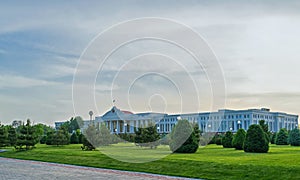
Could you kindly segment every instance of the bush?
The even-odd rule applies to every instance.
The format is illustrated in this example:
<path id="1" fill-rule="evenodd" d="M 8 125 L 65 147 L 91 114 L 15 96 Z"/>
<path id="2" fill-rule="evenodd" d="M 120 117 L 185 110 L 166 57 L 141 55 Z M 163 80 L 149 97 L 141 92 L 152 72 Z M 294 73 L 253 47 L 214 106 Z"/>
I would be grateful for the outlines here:
<path id="1" fill-rule="evenodd" d="M 286 130 L 287 129 L 281 128 L 276 137 L 276 145 L 287 145 L 288 143 L 288 134 Z"/>
<path id="2" fill-rule="evenodd" d="M 264 132 L 260 125 L 254 124 L 250 126 L 249 126 L 244 143 L 244 151 L 247 152 L 266 153 L 267 153 L 269 149 L 269 145 Z"/>
<path id="3" fill-rule="evenodd" d="M 289 134 L 288 141 L 291 146 L 300 146 L 300 133 L 299 129 L 293 129 Z"/>
<path id="4" fill-rule="evenodd" d="M 84 136 L 81 132 L 78 137 L 78 143 L 81 144 L 83 143 L 83 140 Z"/>
<path id="5" fill-rule="evenodd" d="M 167 134 L 163 134 L 162 136 L 161 134 L 160 144 L 163 145 L 169 145 L 170 141 L 170 136 Z"/>
<path id="6" fill-rule="evenodd" d="M 40 140 L 40 144 L 45 144 L 46 142 L 47 136 L 43 136 Z"/>
<path id="7" fill-rule="evenodd" d="M 179 120 L 178 122 L 173 129 L 170 136 L 170 146 L 169 144 L 170 149 L 172 152 L 181 153 L 195 153 L 197 150 L 199 146 L 199 136 L 197 135 L 196 134 L 194 130 L 190 124 L 187 120 Z"/>
<path id="8" fill-rule="evenodd" d="M 70 138 L 70 144 L 78 144 L 79 142 L 78 136 L 77 136 L 76 132 L 73 132 L 73 133 Z"/>
<path id="9" fill-rule="evenodd" d="M 234 136 L 232 142 L 232 146 L 237 150 L 243 150 L 243 146 L 245 139 L 246 135 L 246 131 L 243 129 L 239 129 L 235 135 Z"/>
<path id="10" fill-rule="evenodd" d="M 277 133 L 275 131 L 271 136 L 271 144 L 275 144 L 276 140 L 276 137 Z"/>
<path id="11" fill-rule="evenodd" d="M 150 124 L 148 127 L 144 128 L 138 128 L 135 132 L 135 143 L 137 146 L 144 147 L 150 147 L 151 149 L 155 148 L 159 145 L 160 141 L 159 143 L 160 136 L 157 132 L 156 126 L 154 124 Z"/>
<path id="12" fill-rule="evenodd" d="M 222 139 L 222 144 L 224 148 L 232 148 L 233 146 L 232 145 L 233 135 L 231 131 L 227 131 Z"/>
<path id="13" fill-rule="evenodd" d="M 221 134 L 216 134 L 215 137 L 215 144 L 218 145 L 222 145 L 222 141 L 223 135 Z"/>

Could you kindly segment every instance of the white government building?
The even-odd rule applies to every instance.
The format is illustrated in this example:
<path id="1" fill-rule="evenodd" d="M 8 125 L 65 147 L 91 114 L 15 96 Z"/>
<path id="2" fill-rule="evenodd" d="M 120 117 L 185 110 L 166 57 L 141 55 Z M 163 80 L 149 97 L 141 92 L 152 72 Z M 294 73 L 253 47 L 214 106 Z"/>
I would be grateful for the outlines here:
<path id="1" fill-rule="evenodd" d="M 97 125 L 104 123 L 111 132 L 116 134 L 123 133 L 134 133 L 135 128 L 140 127 L 144 127 L 151 123 L 155 124 L 159 133 L 170 133 L 177 122 L 181 119 L 186 119 L 192 123 L 198 123 L 200 129 L 204 132 L 223 132 L 230 131 L 235 132 L 241 128 L 247 130 L 251 124 L 258 124 L 260 120 L 264 120 L 268 124 L 270 132 L 278 132 L 282 128 L 286 128 L 288 131 L 298 127 L 298 115 L 289 114 L 282 112 L 271 112 L 270 109 L 264 108 L 259 109 L 237 110 L 222 109 L 215 112 L 194 113 L 182 114 L 176 114 L 170 115 L 162 113 L 137 113 L 135 114 L 131 112 L 121 110 L 114 106 L 102 116 L 96 116 L 94 120 L 90 120 L 84 121 L 84 125 L 83 129 L 87 128 L 91 122 Z"/>

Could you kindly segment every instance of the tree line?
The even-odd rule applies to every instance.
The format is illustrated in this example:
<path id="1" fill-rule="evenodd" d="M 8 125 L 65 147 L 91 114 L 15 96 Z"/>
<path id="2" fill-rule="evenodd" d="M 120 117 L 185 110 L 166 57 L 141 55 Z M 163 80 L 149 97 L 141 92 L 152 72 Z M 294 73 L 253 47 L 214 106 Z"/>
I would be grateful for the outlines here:
<path id="1" fill-rule="evenodd" d="M 258 124 L 254 124 L 250 125 L 248 131 L 246 131 L 243 129 L 239 129 L 235 135 L 231 131 L 227 131 L 224 135 L 220 134 L 216 134 L 210 143 L 214 143 L 218 145 L 223 145 L 224 148 L 234 148 L 237 150 L 243 150 L 247 152 L 267 153 L 269 149 L 269 144 L 283 145 L 300 146 L 300 130 L 296 128 L 290 131 L 283 128 L 277 133 L 271 133 L 269 130 L 267 125 L 264 120 L 260 120 Z"/>

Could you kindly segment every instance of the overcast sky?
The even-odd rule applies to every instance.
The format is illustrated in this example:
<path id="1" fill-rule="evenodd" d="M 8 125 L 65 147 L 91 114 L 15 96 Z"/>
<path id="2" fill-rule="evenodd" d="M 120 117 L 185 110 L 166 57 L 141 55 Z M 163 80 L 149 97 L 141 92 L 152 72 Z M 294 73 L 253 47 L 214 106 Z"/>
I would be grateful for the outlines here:
<path id="1" fill-rule="evenodd" d="M 116 99 L 115 105 L 120 108 L 136 112 L 151 111 L 157 111 L 169 113 L 179 113 L 215 110 L 219 108 L 240 109 L 267 107 L 274 111 L 281 111 L 296 114 L 300 114 L 300 40 L 299 36 L 300 28 L 300 1 L 292 1 L 214 1 L 128 1 L 100 2 L 52 1 L 48 3 L 36 1 L 16 2 L 0 2 L 0 122 L 9 123 L 16 119 L 24 120 L 28 118 L 35 122 L 40 122 L 53 125 L 55 121 L 61 121 L 66 120 L 75 115 L 81 115 L 84 119 L 88 119 L 88 111 L 93 110 L 96 115 L 103 115 L 112 105 L 112 99 Z M 72 94 L 73 75 L 82 53 L 88 45 L 99 33 L 120 22 L 143 17 L 152 17 L 167 18 L 186 25 L 193 29 L 205 40 L 216 55 L 224 77 L 226 88 L 226 99 L 225 103 L 212 108 L 212 98 L 209 77 L 205 77 L 205 67 L 199 68 L 190 63 L 189 56 L 169 44 L 151 40 L 147 40 L 126 45 L 108 59 L 106 64 L 95 80 L 95 90 L 96 108 L 83 98 L 90 95 L 82 94 L 75 104 L 81 104 L 74 113 Z M 186 101 L 183 105 L 179 98 L 180 93 L 174 82 L 166 77 L 154 74 L 141 77 L 132 73 L 137 71 L 173 74 L 176 81 L 183 83 L 179 87 L 182 96 Z M 192 72 L 199 72 L 193 75 L 197 82 L 190 81 L 183 68 L 182 64 Z M 86 69 L 92 68 L 94 64 L 85 61 Z M 137 56 L 146 53 L 155 53 L 144 57 Z M 195 95 L 199 95 L 200 103 L 196 101 Z M 178 63 L 171 60 L 174 55 Z M 195 82 L 198 90 L 193 90 Z M 126 83 L 129 78 L 131 84 Z"/>

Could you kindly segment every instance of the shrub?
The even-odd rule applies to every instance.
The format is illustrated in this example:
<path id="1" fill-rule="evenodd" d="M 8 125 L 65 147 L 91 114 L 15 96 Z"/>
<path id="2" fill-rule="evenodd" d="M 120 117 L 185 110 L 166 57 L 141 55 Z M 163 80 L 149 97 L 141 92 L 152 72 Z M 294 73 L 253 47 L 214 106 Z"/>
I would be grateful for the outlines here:
<path id="1" fill-rule="evenodd" d="M 269 149 L 269 145 L 267 140 L 266 139 L 264 132 L 260 125 L 254 124 L 250 126 L 249 126 L 244 143 L 244 151 L 247 152 L 266 153 L 267 153 Z"/>
<path id="2" fill-rule="evenodd" d="M 232 143 L 233 135 L 231 131 L 227 131 L 222 139 L 222 144 L 224 148 L 232 148 Z"/>
<path id="3" fill-rule="evenodd" d="M 218 145 L 222 145 L 222 141 L 223 135 L 221 134 L 216 134 L 215 137 L 215 144 Z"/>
<path id="4" fill-rule="evenodd" d="M 150 147 L 151 149 L 156 148 L 159 144 L 160 135 L 157 132 L 156 126 L 153 124 L 149 124 L 148 127 L 144 128 L 137 128 L 139 129 L 135 131 L 135 144 L 142 147 Z"/>
<path id="5" fill-rule="evenodd" d="M 40 140 L 40 144 L 45 144 L 46 142 L 47 136 L 43 136 Z"/>
<path id="6" fill-rule="evenodd" d="M 246 135 L 246 131 L 243 129 L 239 129 L 235 135 L 234 136 L 232 142 L 232 146 L 237 150 L 243 150 L 243 146 Z"/>
<path id="7" fill-rule="evenodd" d="M 173 129 L 170 136 L 170 146 L 169 144 L 170 149 L 172 152 L 181 153 L 195 153 L 197 150 L 199 146 L 199 136 L 197 136 L 194 130 L 190 124 L 187 120 L 179 120 L 178 122 Z"/>
<path id="8" fill-rule="evenodd" d="M 282 128 L 277 134 L 276 139 L 276 145 L 287 145 L 288 143 L 288 134 L 286 130 L 287 129 Z"/>
<path id="9" fill-rule="evenodd" d="M 293 129 L 289 134 L 288 141 L 291 146 L 300 146 L 300 133 L 299 129 Z"/>
<path id="10" fill-rule="evenodd" d="M 4 128 L 6 127 L 0 124 L 0 147 L 4 147 L 8 145 L 8 133 L 6 128 Z"/>
<path id="11" fill-rule="evenodd" d="M 275 131 L 271 136 L 271 142 L 270 140 L 271 144 L 275 144 L 276 140 L 276 137 L 277 133 Z"/>
<path id="12" fill-rule="evenodd" d="M 70 143 L 73 144 L 78 144 L 79 142 L 78 136 L 77 136 L 76 132 L 73 132 L 73 133 L 70 138 Z"/>

